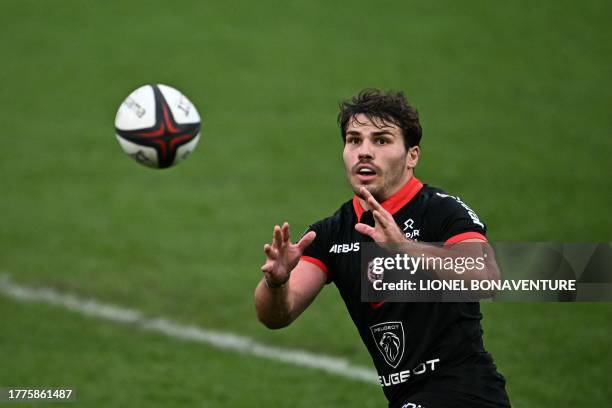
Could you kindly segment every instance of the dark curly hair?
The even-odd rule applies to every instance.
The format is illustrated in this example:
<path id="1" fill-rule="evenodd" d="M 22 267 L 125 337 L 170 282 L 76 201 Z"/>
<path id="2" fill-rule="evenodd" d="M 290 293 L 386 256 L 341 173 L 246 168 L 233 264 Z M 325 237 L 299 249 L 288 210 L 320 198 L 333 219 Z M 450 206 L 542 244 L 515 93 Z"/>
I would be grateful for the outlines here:
<path id="1" fill-rule="evenodd" d="M 419 145 L 422 135 L 422 131 L 417 110 L 409 104 L 403 92 L 399 91 L 391 91 L 385 92 L 378 89 L 364 89 L 357 96 L 339 103 L 340 112 L 338 116 L 338 122 L 343 140 L 345 141 L 347 128 L 349 120 L 359 114 L 363 114 L 377 126 L 376 120 L 397 125 L 402 131 L 406 149 Z"/>

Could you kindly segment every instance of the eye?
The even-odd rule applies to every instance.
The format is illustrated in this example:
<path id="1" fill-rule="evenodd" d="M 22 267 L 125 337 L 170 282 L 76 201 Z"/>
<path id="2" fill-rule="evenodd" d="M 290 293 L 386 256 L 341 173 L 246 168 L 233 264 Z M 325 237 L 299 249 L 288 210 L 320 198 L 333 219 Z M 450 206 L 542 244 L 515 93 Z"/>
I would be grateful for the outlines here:
<path id="1" fill-rule="evenodd" d="M 384 138 L 380 137 L 375 139 L 375 143 L 378 145 L 385 145 L 389 142 Z"/>
<path id="2" fill-rule="evenodd" d="M 360 143 L 360 139 L 356 137 L 348 137 L 346 140 L 346 144 L 355 145 L 359 144 Z"/>

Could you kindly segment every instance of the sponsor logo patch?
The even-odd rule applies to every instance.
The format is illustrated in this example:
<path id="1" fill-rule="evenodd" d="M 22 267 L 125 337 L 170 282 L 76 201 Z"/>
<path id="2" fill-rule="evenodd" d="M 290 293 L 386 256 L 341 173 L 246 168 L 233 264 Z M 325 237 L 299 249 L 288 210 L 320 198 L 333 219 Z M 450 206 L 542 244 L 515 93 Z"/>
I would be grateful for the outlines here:
<path id="1" fill-rule="evenodd" d="M 420 234 L 420 230 L 414 228 L 414 221 L 411 217 L 404 222 L 403 226 L 404 226 L 403 230 L 405 234 L 406 238 L 416 240 L 416 239 Z"/>
<path id="2" fill-rule="evenodd" d="M 360 244 L 361 243 L 357 242 L 356 243 L 344 244 L 335 244 L 330 248 L 329 252 L 332 253 L 341 253 L 358 252 L 360 249 Z"/>
<path id="3" fill-rule="evenodd" d="M 445 194 L 437 193 L 435 194 L 441 198 L 445 198 L 449 197 L 453 199 L 459 203 L 467 212 L 473 223 L 480 226 L 482 228 L 484 228 L 484 224 L 480 221 L 478 217 L 474 211 L 458 197 Z"/>
<path id="4" fill-rule="evenodd" d="M 386 363 L 396 369 L 402 359 L 404 353 L 405 339 L 405 335 L 402 322 L 385 322 L 374 325 L 370 327 L 376 346 L 382 355 Z"/>

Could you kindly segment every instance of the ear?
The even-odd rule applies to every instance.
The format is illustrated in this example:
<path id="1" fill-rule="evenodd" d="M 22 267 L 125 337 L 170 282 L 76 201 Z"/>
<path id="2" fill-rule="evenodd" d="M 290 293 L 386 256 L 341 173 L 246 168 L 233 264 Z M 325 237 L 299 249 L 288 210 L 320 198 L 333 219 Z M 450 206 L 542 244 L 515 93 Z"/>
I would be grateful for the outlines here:
<path id="1" fill-rule="evenodd" d="M 413 146 L 408 149 L 406 156 L 406 168 L 411 169 L 415 168 L 418 163 L 418 162 L 420 155 L 420 148 L 417 144 L 417 146 Z"/>

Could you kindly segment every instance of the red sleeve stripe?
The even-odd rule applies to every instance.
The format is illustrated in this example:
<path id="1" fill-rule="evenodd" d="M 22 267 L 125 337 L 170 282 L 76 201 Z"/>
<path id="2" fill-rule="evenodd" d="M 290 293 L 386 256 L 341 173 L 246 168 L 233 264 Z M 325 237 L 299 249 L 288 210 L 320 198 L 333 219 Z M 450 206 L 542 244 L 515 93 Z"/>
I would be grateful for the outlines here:
<path id="1" fill-rule="evenodd" d="M 308 256 L 301 256 L 300 260 L 308 262 L 313 264 L 319 267 L 327 276 L 329 279 L 329 272 L 328 268 L 323 262 L 316 258 Z"/>
<path id="2" fill-rule="evenodd" d="M 453 236 L 446 241 L 444 245 L 447 246 L 453 245 L 466 240 L 471 239 L 478 239 L 487 242 L 487 238 L 482 234 L 477 232 L 466 232 L 458 234 L 454 236 Z"/>

